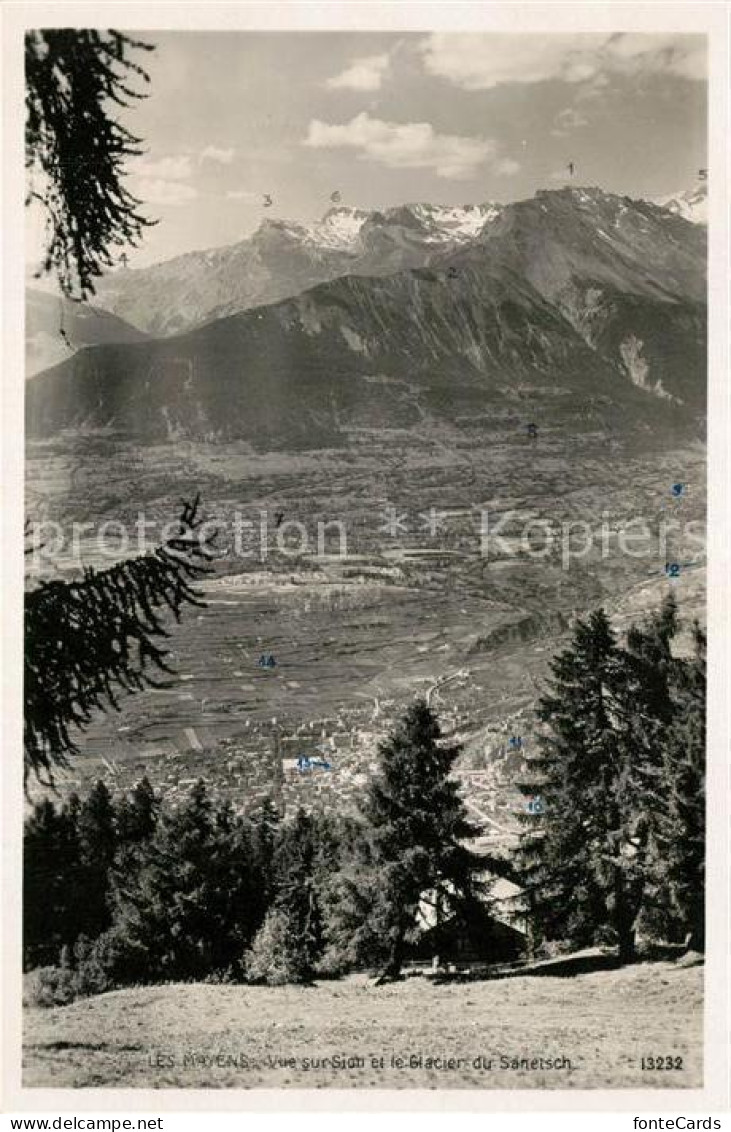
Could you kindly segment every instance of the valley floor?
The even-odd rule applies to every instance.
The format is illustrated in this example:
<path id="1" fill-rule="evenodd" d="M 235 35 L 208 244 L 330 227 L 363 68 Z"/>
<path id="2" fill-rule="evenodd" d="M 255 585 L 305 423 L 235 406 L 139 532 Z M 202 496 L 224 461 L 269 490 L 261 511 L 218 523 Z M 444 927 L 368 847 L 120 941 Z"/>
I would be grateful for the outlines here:
<path id="1" fill-rule="evenodd" d="M 24 1085 L 28 1087 L 227 1088 L 471 1088 L 488 1089 L 695 1088 L 702 1086 L 703 967 L 685 968 L 670 961 L 567 977 L 522 977 L 496 981 L 435 985 L 421 977 L 378 988 L 361 975 L 311 988 L 175 985 L 122 990 L 53 1009 L 28 1009 L 25 1021 Z M 642 1069 L 641 1058 L 671 1059 L 672 1069 Z"/>

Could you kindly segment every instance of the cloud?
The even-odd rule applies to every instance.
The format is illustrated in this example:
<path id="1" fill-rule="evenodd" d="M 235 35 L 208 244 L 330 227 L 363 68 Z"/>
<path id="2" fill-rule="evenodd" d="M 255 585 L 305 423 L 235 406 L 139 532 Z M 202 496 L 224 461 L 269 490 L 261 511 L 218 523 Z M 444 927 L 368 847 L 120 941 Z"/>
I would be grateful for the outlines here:
<path id="1" fill-rule="evenodd" d="M 607 37 L 595 35 L 584 37 L 570 36 L 496 34 L 486 35 L 437 33 L 428 37 L 420 46 L 425 68 L 430 73 L 449 80 L 456 85 L 469 90 L 489 89 L 505 82 L 533 83 L 562 77 L 567 81 L 578 81 L 591 76 L 587 73 L 589 50 L 596 52 Z M 576 45 L 583 40 L 592 42 L 584 42 L 581 49 Z"/>
<path id="2" fill-rule="evenodd" d="M 165 156 L 154 161 L 144 157 L 136 162 L 129 168 L 135 179 L 132 190 L 144 203 L 179 206 L 197 198 L 198 191 L 190 185 L 183 183 L 192 176 L 193 168 L 190 155 Z"/>
<path id="3" fill-rule="evenodd" d="M 638 33 L 555 35 L 521 35 L 500 33 L 487 35 L 437 33 L 427 37 L 420 46 L 424 67 L 430 73 L 466 90 L 487 90 L 504 83 L 528 84 L 551 80 L 559 80 L 573 84 L 592 82 L 610 75 L 665 74 L 686 79 L 702 80 L 706 78 L 705 37 L 689 35 L 647 35 Z"/>
<path id="4" fill-rule="evenodd" d="M 226 199 L 237 200 L 254 200 L 261 199 L 262 194 L 250 190 L 242 189 L 228 189 L 225 195 Z"/>
<path id="5" fill-rule="evenodd" d="M 521 168 L 521 164 L 511 158 L 504 158 L 497 163 L 496 172 L 501 175 L 508 176 L 516 174 Z"/>
<path id="6" fill-rule="evenodd" d="M 331 89 L 347 89 L 357 91 L 375 91 L 380 89 L 384 76 L 389 64 L 389 54 L 381 54 L 354 59 L 350 66 L 343 72 L 327 80 L 325 85 Z"/>
<path id="7" fill-rule="evenodd" d="M 135 162 L 133 171 L 135 175 L 149 179 L 178 180 L 185 180 L 192 176 L 192 166 L 190 156 L 185 155 L 174 157 L 167 157 L 156 160 L 150 160 L 143 158 Z"/>
<path id="8" fill-rule="evenodd" d="M 190 186 L 179 182 L 162 179 L 143 179 L 135 187 L 134 192 L 143 202 L 153 204 L 178 206 L 186 203 L 198 197 L 197 190 Z"/>
<path id="9" fill-rule="evenodd" d="M 310 122 L 308 134 L 303 144 L 313 148 L 348 148 L 358 151 L 359 158 L 372 160 L 391 168 L 431 168 L 441 177 L 454 180 L 467 179 L 496 152 L 495 142 L 485 138 L 438 134 L 430 123 L 395 123 L 373 118 L 366 112 L 361 112 L 348 123 L 340 125 L 330 124 L 315 119 Z"/>
<path id="10" fill-rule="evenodd" d="M 200 155 L 200 162 L 208 160 L 224 165 L 231 165 L 236 151 L 233 147 L 227 148 L 220 148 L 214 145 L 209 145 L 203 149 Z"/>
<path id="11" fill-rule="evenodd" d="M 704 36 L 619 34 L 612 36 L 606 47 L 606 58 L 616 70 L 623 71 L 641 70 L 662 71 L 688 79 L 703 81 L 707 78 L 706 40 Z"/>
<path id="12" fill-rule="evenodd" d="M 554 120 L 554 127 L 551 131 L 551 134 L 556 137 L 562 137 L 567 136 L 573 130 L 580 128 L 589 124 L 588 118 L 574 107 L 567 107 L 558 113 Z"/>

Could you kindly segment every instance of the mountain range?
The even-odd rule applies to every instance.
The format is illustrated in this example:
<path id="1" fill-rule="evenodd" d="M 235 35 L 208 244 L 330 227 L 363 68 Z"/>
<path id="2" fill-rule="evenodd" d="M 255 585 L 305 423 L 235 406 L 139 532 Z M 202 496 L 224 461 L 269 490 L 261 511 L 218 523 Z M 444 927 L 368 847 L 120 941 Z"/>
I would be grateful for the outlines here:
<path id="1" fill-rule="evenodd" d="M 538 194 L 533 200 L 504 205 L 491 203 L 450 207 L 422 203 L 407 204 L 382 211 L 367 212 L 342 206 L 331 209 L 320 221 L 310 226 L 282 220 L 265 220 L 252 236 L 232 246 L 186 254 L 145 269 L 116 272 L 100 281 L 98 299 L 101 306 L 153 336 L 163 336 L 188 330 L 214 319 L 293 296 L 313 286 L 350 274 L 377 277 L 438 262 L 449 252 L 480 244 L 532 215 L 540 222 L 546 211 L 545 201 L 564 199 L 573 202 L 624 201 L 614 235 L 630 240 L 635 232 L 631 217 L 638 211 L 653 209 L 646 202 L 614 197 L 594 189 L 564 190 Z M 686 219 L 696 219 L 706 183 L 702 182 L 691 191 L 668 198 L 667 210 Z M 543 197 L 544 209 L 534 206 Z M 617 222 L 616 210 L 609 223 Z"/>
<path id="2" fill-rule="evenodd" d="M 249 242 L 211 254 L 210 273 L 193 272 L 194 255 L 136 273 L 136 296 L 156 279 L 165 294 L 169 323 L 197 319 L 196 328 L 168 336 L 89 347 L 33 379 L 28 386 L 27 425 L 30 436 L 49 436 L 59 429 L 82 426 L 112 428 L 145 439 L 246 439 L 258 445 L 338 443 L 350 427 L 470 419 L 477 411 L 501 414 L 526 398 L 545 420 L 569 416 L 596 397 L 613 403 L 618 415 L 658 427 L 682 418 L 694 421 L 705 405 L 705 229 L 660 206 L 591 189 L 563 188 L 505 206 L 458 210 L 417 205 L 369 215 L 333 209 L 314 232 L 289 225 L 265 224 Z M 249 308 L 221 315 L 221 279 L 234 273 L 239 268 L 237 297 L 229 286 L 228 308 L 247 302 Z M 196 303 L 188 303 L 172 285 L 175 264 L 181 289 L 196 279 Z M 262 302 L 262 294 L 296 288 L 292 297 Z M 148 327 L 158 319 L 152 297 L 147 297 Z M 118 291 L 117 310 L 126 310 Z"/>
<path id="3" fill-rule="evenodd" d="M 252 236 L 232 246 L 186 254 L 145 269 L 115 272 L 99 285 L 99 302 L 107 309 L 157 337 L 193 328 L 210 320 L 291 297 L 315 285 L 349 274 L 377 276 L 424 265 L 443 250 L 461 246 L 475 238 L 485 225 L 500 214 L 500 207 L 488 204 L 455 208 L 418 204 L 369 213 L 345 207 L 331 208 L 322 220 L 310 226 L 285 220 L 265 220 Z"/>

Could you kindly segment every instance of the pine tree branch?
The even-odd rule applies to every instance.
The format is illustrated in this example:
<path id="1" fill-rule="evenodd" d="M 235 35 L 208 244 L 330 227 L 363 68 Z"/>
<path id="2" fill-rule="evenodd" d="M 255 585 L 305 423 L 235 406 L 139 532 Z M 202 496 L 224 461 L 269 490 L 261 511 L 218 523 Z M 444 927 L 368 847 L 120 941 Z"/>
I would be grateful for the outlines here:
<path id="1" fill-rule="evenodd" d="M 31 772 L 48 787 L 53 785 L 53 767 L 67 767 L 77 748 L 71 732 L 88 727 L 95 709 L 118 708 L 117 691 L 132 692 L 154 685 L 154 670 L 173 674 L 160 641 L 170 636 L 163 622 L 164 611 L 170 610 L 178 621 L 185 605 L 205 605 L 193 583 L 208 572 L 216 534 L 201 536 L 198 498 L 182 507 L 178 530 L 170 541 L 151 554 L 123 562 L 102 572 L 87 567 L 80 582 L 50 581 L 25 595 L 25 755 L 26 777 Z"/>

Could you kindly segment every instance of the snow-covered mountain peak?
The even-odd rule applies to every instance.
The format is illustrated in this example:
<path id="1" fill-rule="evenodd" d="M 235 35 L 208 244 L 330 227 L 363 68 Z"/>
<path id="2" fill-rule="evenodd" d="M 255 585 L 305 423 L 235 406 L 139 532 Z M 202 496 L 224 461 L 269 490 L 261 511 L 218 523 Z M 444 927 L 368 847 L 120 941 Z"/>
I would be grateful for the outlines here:
<path id="1" fill-rule="evenodd" d="M 423 226 L 428 229 L 431 238 L 439 241 L 460 243 L 474 239 L 480 232 L 486 223 L 498 217 L 502 211 L 500 206 L 488 202 L 483 204 L 473 204 L 461 206 L 448 206 L 419 203 L 406 206 Z"/>
<path id="2" fill-rule="evenodd" d="M 657 199 L 655 203 L 675 214 L 680 216 L 689 221 L 698 224 L 708 224 L 708 188 L 706 180 L 700 180 L 689 189 Z"/>
<path id="3" fill-rule="evenodd" d="M 411 203 L 379 211 L 367 211 L 346 206 L 337 206 L 328 210 L 320 221 L 310 224 L 284 220 L 264 220 L 258 232 L 265 234 L 275 231 L 297 241 L 329 249 L 345 251 L 361 251 L 365 226 L 368 230 L 405 228 L 413 230 L 425 243 L 444 244 L 459 244 L 475 239 L 487 223 L 501 214 L 501 207 L 490 203 L 459 206 L 436 205 L 425 203 Z"/>
<path id="4" fill-rule="evenodd" d="M 310 236 L 316 242 L 330 247 L 348 250 L 355 248 L 358 244 L 361 230 L 369 216 L 369 212 L 345 206 L 337 206 L 328 210 L 321 220 L 309 229 Z"/>

